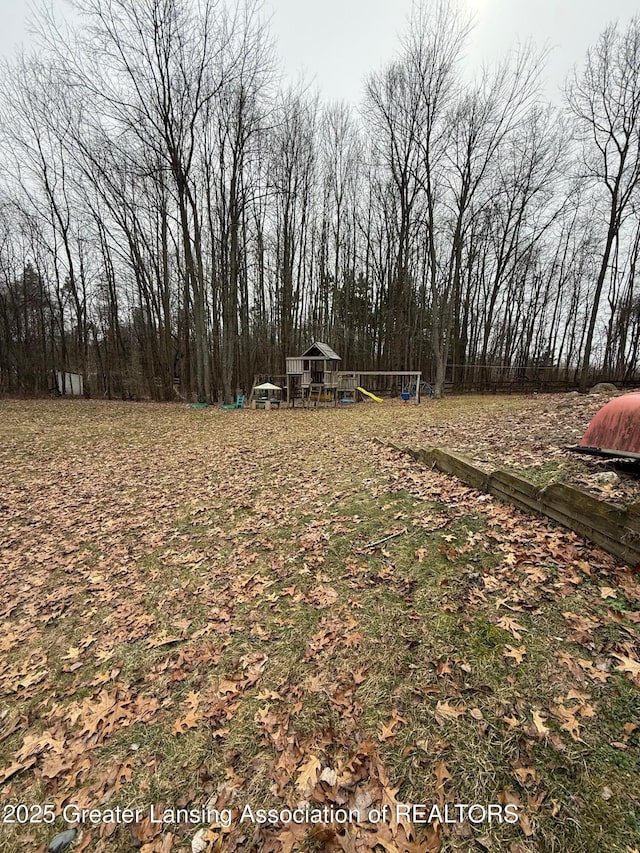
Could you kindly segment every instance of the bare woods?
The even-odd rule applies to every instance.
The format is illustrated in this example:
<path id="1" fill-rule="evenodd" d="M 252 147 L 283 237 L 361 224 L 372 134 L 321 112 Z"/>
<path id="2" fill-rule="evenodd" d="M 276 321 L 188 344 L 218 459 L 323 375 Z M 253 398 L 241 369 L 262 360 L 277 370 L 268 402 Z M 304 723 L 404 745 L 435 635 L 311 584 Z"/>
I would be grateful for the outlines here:
<path id="1" fill-rule="evenodd" d="M 0 95 L 0 392 L 46 394 L 55 371 L 80 372 L 91 395 L 228 401 L 257 374 L 276 376 L 284 371 L 284 360 L 315 339 L 329 341 L 349 368 L 391 370 L 422 369 L 438 389 L 515 381 L 528 388 L 550 380 L 588 384 L 595 375 L 624 382 L 635 377 L 640 341 L 640 283 L 636 274 L 640 242 L 640 19 L 607 28 L 569 78 L 559 104 L 546 103 L 539 87 L 545 57 L 524 46 L 493 67 L 476 73 L 463 64 L 470 28 L 463 14 L 446 0 L 417 7 L 394 60 L 364 80 L 362 104 L 324 103 L 307 88 L 282 88 L 276 52 L 259 6 L 250 1 L 230 8 L 215 0 L 79 0 L 71 31 L 42 18 L 37 51 L 15 58 L 3 68 Z"/>

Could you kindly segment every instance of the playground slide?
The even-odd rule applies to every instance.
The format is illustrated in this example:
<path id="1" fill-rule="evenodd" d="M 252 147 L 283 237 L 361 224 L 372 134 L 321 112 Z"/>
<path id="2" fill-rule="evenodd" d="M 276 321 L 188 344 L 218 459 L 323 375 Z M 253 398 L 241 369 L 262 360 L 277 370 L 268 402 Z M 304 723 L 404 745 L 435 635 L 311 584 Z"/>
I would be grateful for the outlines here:
<path id="1" fill-rule="evenodd" d="M 369 392 L 361 387 L 357 387 L 357 390 L 363 394 L 367 396 L 373 400 L 378 403 L 382 403 L 383 402 L 382 398 L 379 397 L 370 392 Z"/>

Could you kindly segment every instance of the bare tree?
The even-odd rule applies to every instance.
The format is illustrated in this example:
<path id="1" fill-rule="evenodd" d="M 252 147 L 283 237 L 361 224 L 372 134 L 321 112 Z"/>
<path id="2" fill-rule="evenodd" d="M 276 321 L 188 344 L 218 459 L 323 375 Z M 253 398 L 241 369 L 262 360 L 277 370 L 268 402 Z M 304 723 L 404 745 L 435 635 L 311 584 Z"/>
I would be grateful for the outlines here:
<path id="1" fill-rule="evenodd" d="M 638 143 L 640 131 L 640 17 L 635 17 L 623 33 L 614 23 L 604 31 L 594 48 L 588 51 L 584 71 L 580 74 L 576 71 L 567 89 L 567 97 L 569 108 L 574 117 L 582 148 L 582 162 L 584 179 L 595 187 L 597 201 L 602 204 L 603 230 L 601 257 L 590 312 L 580 374 L 580 389 L 585 391 L 588 383 L 592 350 L 602 294 L 609 270 L 612 250 L 640 181 L 640 147 Z"/>

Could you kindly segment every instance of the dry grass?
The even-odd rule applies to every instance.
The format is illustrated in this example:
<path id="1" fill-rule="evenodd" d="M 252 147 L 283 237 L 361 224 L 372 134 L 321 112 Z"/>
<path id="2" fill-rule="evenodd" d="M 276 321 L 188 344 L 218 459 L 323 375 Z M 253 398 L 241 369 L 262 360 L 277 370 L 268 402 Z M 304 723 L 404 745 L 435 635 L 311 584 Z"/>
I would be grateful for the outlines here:
<path id="1" fill-rule="evenodd" d="M 301 799 L 297 785 L 306 757 L 316 755 L 324 768 L 348 768 L 365 754 L 388 774 L 388 796 L 403 802 L 518 802 L 523 817 L 518 826 L 451 824 L 434 843 L 418 826 L 413 849 L 551 851 L 630 853 L 640 842 L 637 676 L 622 661 L 638 661 L 638 577 L 568 533 L 499 504 L 373 444 L 372 438 L 449 447 L 526 470 L 555 461 L 566 474 L 562 446 L 583 430 L 591 401 L 512 397 L 453 399 L 419 406 L 363 405 L 344 411 L 225 412 L 172 406 L 69 401 L 0 403 L 1 512 L 0 580 L 6 592 L 0 646 L 0 769 L 23 763 L 2 786 L 1 803 L 54 803 L 58 814 L 69 801 L 98 807 L 201 804 L 213 796 L 233 806 L 281 806 Z M 145 842 L 148 850 L 187 850 L 198 824 L 178 824 L 153 837 L 125 826 L 87 828 L 85 849 L 123 851 Z M 237 826 L 210 850 L 340 849 L 338 840 L 296 839 L 256 832 L 243 840 Z M 54 826 L 4 824 L 1 850 L 40 849 L 63 823 L 59 816 Z M 352 788 L 372 790 L 373 770 Z M 372 850 L 377 836 L 370 830 L 358 843 Z M 319 780 L 311 795 L 334 796 Z M 367 545 L 394 533 L 401 534 L 374 548 Z M 578 460 L 571 476 L 588 476 Z M 30 764 L 24 744 L 36 742 Z"/>

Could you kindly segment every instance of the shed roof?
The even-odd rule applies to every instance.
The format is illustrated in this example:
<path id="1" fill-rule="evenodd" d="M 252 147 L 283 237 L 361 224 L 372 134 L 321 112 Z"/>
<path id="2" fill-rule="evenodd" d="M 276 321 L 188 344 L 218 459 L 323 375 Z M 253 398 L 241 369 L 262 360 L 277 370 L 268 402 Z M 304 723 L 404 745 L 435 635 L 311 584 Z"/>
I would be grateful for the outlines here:
<path id="1" fill-rule="evenodd" d="M 322 342 L 314 342 L 302 355 L 302 357 L 316 357 L 325 358 L 331 360 L 341 361 L 341 357 L 327 344 Z"/>

